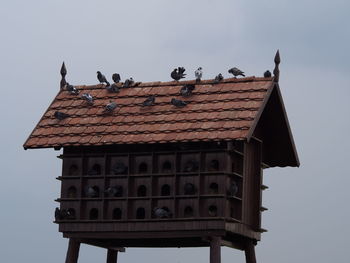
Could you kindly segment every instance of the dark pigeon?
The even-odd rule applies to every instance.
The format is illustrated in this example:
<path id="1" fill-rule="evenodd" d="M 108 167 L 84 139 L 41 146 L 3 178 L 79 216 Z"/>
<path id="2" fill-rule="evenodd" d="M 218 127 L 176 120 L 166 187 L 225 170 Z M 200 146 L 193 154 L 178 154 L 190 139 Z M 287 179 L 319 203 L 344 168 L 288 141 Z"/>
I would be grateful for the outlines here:
<path id="1" fill-rule="evenodd" d="M 184 194 L 187 195 L 194 195 L 196 191 L 195 185 L 191 183 L 186 183 L 184 186 Z"/>
<path id="2" fill-rule="evenodd" d="M 234 67 L 230 69 L 229 68 L 228 72 L 234 75 L 235 79 L 237 76 L 241 76 L 245 77 L 244 72 L 239 69 L 235 67 Z"/>
<path id="3" fill-rule="evenodd" d="M 183 78 L 185 78 L 186 74 L 183 72 L 185 72 L 185 68 L 183 67 L 178 67 L 178 68 L 173 70 L 171 73 L 171 77 L 175 80 L 177 81 Z"/>
<path id="4" fill-rule="evenodd" d="M 221 73 L 220 73 L 215 77 L 214 82 L 216 84 L 220 82 L 224 79 Z"/>
<path id="5" fill-rule="evenodd" d="M 95 198 L 99 196 L 99 194 L 97 190 L 96 191 L 96 187 L 93 187 L 89 186 L 86 190 L 86 196 L 90 198 Z"/>
<path id="6" fill-rule="evenodd" d="M 116 83 L 111 84 L 113 85 L 107 86 L 106 85 L 106 90 L 111 93 L 118 93 L 120 90 Z"/>
<path id="7" fill-rule="evenodd" d="M 93 105 L 94 101 L 93 97 L 88 93 L 85 93 L 81 95 L 81 98 L 85 100 L 89 105 Z"/>
<path id="8" fill-rule="evenodd" d="M 181 88 L 180 93 L 183 97 L 188 97 L 192 95 L 192 91 L 195 89 L 195 85 L 191 84 L 187 84 Z"/>
<path id="9" fill-rule="evenodd" d="M 68 83 L 66 83 L 65 87 L 67 91 L 68 91 L 70 95 L 78 95 L 79 93 L 78 89 L 77 89 L 72 85 Z"/>
<path id="10" fill-rule="evenodd" d="M 270 78 L 272 75 L 270 71 L 268 70 L 264 72 L 264 77 L 266 78 Z"/>
<path id="11" fill-rule="evenodd" d="M 116 175 L 123 174 L 127 174 L 128 172 L 128 168 L 125 164 L 121 162 L 117 162 L 113 167 L 112 170 L 115 176 Z"/>
<path id="12" fill-rule="evenodd" d="M 111 113 L 116 109 L 117 105 L 117 104 L 116 102 L 112 102 L 112 101 L 106 105 L 104 111 L 106 113 Z"/>
<path id="13" fill-rule="evenodd" d="M 132 77 L 130 78 L 125 80 L 125 82 L 123 84 L 123 88 L 127 88 L 133 85 L 134 83 L 134 81 Z"/>
<path id="14" fill-rule="evenodd" d="M 97 71 L 97 77 L 100 83 L 106 83 L 107 86 L 111 85 L 110 84 L 107 80 L 105 76 L 99 71 Z"/>
<path id="15" fill-rule="evenodd" d="M 61 213 L 60 209 L 57 207 L 56 206 L 55 213 L 55 221 L 57 221 L 62 220 Z"/>
<path id="16" fill-rule="evenodd" d="M 195 172 L 199 169 L 199 165 L 197 161 L 195 160 L 188 160 L 185 164 L 183 171 L 186 172 Z"/>
<path id="17" fill-rule="evenodd" d="M 112 76 L 112 81 L 113 79 L 114 83 L 119 83 L 121 79 L 120 75 L 118 73 L 114 73 Z"/>
<path id="18" fill-rule="evenodd" d="M 148 97 L 142 104 L 142 106 L 150 106 L 154 105 L 155 101 L 155 95 L 152 95 Z"/>
<path id="19" fill-rule="evenodd" d="M 172 214 L 169 210 L 168 208 L 164 207 L 163 208 L 155 207 L 153 210 L 154 216 L 157 218 L 169 218 L 173 215 Z"/>
<path id="20" fill-rule="evenodd" d="M 184 102 L 184 101 L 173 98 L 171 100 L 171 104 L 177 107 L 183 107 L 187 105 L 187 102 Z"/>
<path id="21" fill-rule="evenodd" d="M 61 120 L 65 119 L 69 117 L 70 117 L 70 115 L 59 111 L 55 111 L 54 116 L 56 119 Z"/>
<path id="22" fill-rule="evenodd" d="M 199 67 L 195 72 L 196 81 L 198 82 L 201 81 L 202 75 L 203 74 L 202 71 L 202 67 Z"/>
<path id="23" fill-rule="evenodd" d="M 71 208 L 70 208 L 66 210 L 67 215 L 66 218 L 67 219 L 73 220 L 76 219 L 75 212 L 75 210 Z"/>
<path id="24" fill-rule="evenodd" d="M 236 196 L 237 192 L 238 194 L 238 186 L 236 182 L 235 181 L 231 181 L 233 182 L 229 185 L 228 191 L 228 195 L 230 196 L 234 196 L 232 197 Z"/>
<path id="25" fill-rule="evenodd" d="M 121 185 L 117 185 L 113 187 L 109 187 L 104 191 L 107 196 L 112 197 L 122 197 L 123 193 L 123 187 Z"/>

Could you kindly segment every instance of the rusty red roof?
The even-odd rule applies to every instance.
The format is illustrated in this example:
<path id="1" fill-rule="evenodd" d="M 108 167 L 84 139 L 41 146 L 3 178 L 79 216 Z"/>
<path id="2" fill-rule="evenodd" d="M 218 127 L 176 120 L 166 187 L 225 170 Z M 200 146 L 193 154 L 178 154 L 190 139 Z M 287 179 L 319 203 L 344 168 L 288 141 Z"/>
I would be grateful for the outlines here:
<path id="1" fill-rule="evenodd" d="M 272 78 L 264 78 L 249 77 L 237 79 L 233 78 L 224 80 L 216 85 L 213 80 L 205 80 L 198 83 L 192 81 L 143 83 L 129 88 L 121 88 L 119 93 L 111 93 L 106 90 L 103 85 L 74 86 L 80 91 L 80 95 L 71 95 L 65 90 L 60 91 L 23 146 L 27 148 L 40 148 L 74 146 L 79 146 L 145 143 L 158 143 L 186 141 L 208 141 L 242 139 L 246 139 L 266 96 L 274 83 Z M 195 84 L 195 89 L 192 96 L 183 98 L 178 91 L 186 84 Z M 111 101 L 115 101 L 118 105 L 113 114 L 106 114 L 103 107 Z M 169 103 L 173 97 L 188 102 L 184 108 L 178 108 Z M 156 95 L 155 105 L 143 107 L 141 103 L 151 95 Z M 84 93 L 90 93 L 94 98 L 94 105 L 88 105 L 80 96 Z M 59 120 L 54 117 L 55 110 L 71 115 L 67 119 Z"/>

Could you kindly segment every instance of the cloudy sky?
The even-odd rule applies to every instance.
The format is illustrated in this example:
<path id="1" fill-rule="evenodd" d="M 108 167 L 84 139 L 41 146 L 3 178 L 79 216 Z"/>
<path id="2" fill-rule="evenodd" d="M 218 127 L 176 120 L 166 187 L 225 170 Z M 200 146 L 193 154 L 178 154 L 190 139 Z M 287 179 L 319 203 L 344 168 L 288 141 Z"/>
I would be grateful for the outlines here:
<path id="1" fill-rule="evenodd" d="M 175 66 L 184 66 L 189 73 L 202 65 L 205 78 L 211 78 L 221 71 L 227 77 L 227 69 L 236 65 L 249 75 L 261 76 L 266 69 L 273 69 L 273 60 L 276 50 L 280 49 L 282 62 L 280 84 L 301 164 L 301 168 L 278 168 L 265 170 L 264 181 L 270 188 L 264 192 L 263 204 L 270 209 L 263 216 L 263 227 L 269 230 L 256 247 L 258 262 L 280 263 L 311 262 L 326 263 L 333 262 L 348 263 L 350 208 L 350 176 L 347 166 L 349 161 L 350 107 L 350 27 L 349 18 L 350 2 L 345 0 L 293 0 L 260 0 L 256 1 L 236 0 L 179 0 L 175 1 L 161 0 L 137 1 L 58 0 L 44 1 L 4 0 L 0 10 L 1 45 L 0 54 L 1 99 L 0 108 L 1 131 L 0 142 L 1 163 L 0 208 L 0 253 L 2 262 L 64 262 L 68 241 L 62 237 L 53 221 L 54 199 L 59 196 L 60 184 L 55 178 L 60 175 L 61 161 L 55 157 L 61 153 L 51 149 L 23 151 L 22 145 L 58 91 L 60 78 L 59 70 L 63 60 L 68 70 L 67 80 L 73 84 L 95 84 L 97 69 L 108 75 L 118 71 L 124 79 L 131 76 L 138 81 L 170 81 L 169 73 Z M 120 262 L 164 262 L 171 263 L 208 262 L 208 248 L 195 249 L 127 249 L 126 253 L 120 255 Z M 105 250 L 82 245 L 79 262 L 105 262 Z M 222 248 L 222 262 L 244 262 L 244 252 Z"/>

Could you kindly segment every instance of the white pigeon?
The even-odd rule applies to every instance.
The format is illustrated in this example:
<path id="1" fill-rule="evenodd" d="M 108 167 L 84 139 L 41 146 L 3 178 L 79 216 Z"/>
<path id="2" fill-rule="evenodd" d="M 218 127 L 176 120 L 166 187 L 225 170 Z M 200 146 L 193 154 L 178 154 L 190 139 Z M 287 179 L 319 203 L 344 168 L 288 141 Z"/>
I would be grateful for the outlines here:
<path id="1" fill-rule="evenodd" d="M 196 81 L 200 81 L 202 77 L 202 73 L 203 75 L 202 71 L 202 67 L 199 67 L 195 72 Z"/>

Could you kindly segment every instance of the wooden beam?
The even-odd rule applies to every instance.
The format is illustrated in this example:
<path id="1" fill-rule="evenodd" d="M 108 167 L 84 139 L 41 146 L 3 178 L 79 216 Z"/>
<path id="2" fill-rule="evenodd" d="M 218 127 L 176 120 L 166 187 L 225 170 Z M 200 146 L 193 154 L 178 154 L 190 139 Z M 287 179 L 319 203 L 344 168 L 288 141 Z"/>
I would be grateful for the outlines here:
<path id="1" fill-rule="evenodd" d="M 107 252 L 107 261 L 105 262 L 110 263 L 117 263 L 117 261 L 118 251 L 116 250 L 108 249 Z"/>
<path id="2" fill-rule="evenodd" d="M 79 252 L 80 246 L 80 242 L 79 242 L 74 239 L 70 238 L 67 252 L 66 259 L 65 263 L 77 263 L 78 261 Z"/>
<path id="3" fill-rule="evenodd" d="M 256 263 L 255 248 L 254 242 L 251 240 L 247 242 L 245 250 L 246 263 Z"/>
<path id="4" fill-rule="evenodd" d="M 210 263 L 221 263 L 221 237 L 213 236 L 215 237 L 211 237 L 210 244 Z"/>

